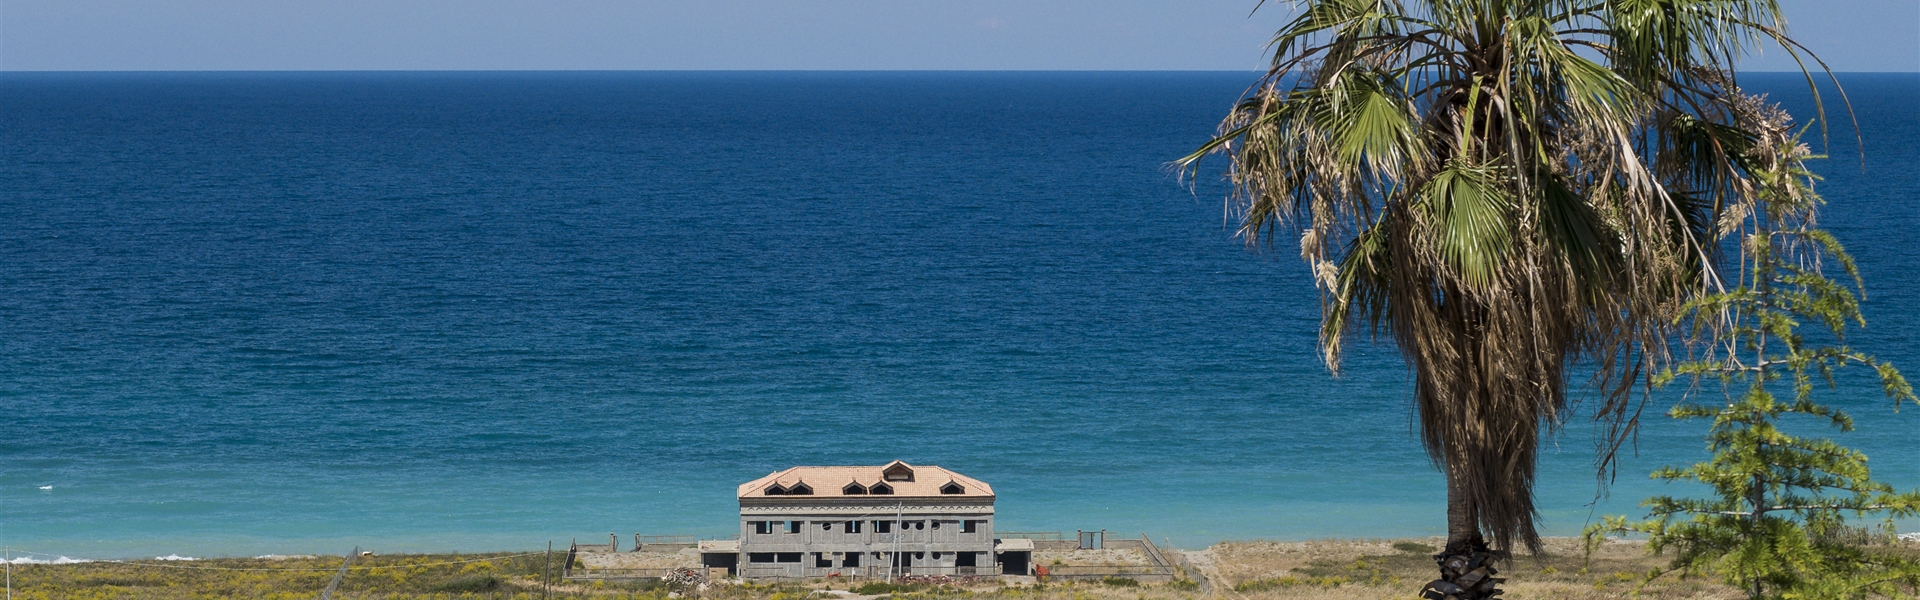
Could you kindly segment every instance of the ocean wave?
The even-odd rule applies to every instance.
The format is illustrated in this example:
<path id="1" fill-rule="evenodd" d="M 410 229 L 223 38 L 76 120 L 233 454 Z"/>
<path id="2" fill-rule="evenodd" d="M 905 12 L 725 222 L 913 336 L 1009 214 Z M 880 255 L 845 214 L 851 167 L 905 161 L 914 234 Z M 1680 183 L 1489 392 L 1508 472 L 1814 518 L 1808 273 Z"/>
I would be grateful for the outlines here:
<path id="1" fill-rule="evenodd" d="M 200 560 L 194 557 L 182 556 L 175 554 L 169 554 L 171 555 L 155 557 L 153 560 L 166 561 L 191 561 Z"/>
<path id="2" fill-rule="evenodd" d="M 5 563 L 29 565 L 58 565 L 71 564 L 90 563 L 95 561 L 88 559 L 76 559 L 64 556 L 60 556 L 51 560 L 45 559 L 38 559 L 30 557 L 21 557 L 8 560 L 0 560 L 0 563 Z"/>

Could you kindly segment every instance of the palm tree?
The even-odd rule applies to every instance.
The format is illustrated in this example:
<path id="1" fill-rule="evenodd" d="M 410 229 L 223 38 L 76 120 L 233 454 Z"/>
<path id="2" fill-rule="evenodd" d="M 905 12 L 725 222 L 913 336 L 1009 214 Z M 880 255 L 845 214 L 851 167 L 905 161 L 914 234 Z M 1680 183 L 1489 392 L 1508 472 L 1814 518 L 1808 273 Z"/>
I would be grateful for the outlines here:
<path id="1" fill-rule="evenodd" d="M 1229 202 L 1248 244 L 1272 243 L 1282 226 L 1295 231 L 1322 297 L 1321 351 L 1337 372 L 1344 338 L 1367 331 L 1389 334 L 1415 372 L 1413 397 L 1424 447 L 1447 480 L 1448 543 L 1440 556 L 1442 576 L 1425 590 L 1429 597 L 1484 598 L 1493 591 L 1492 562 L 1517 546 L 1539 550 L 1533 494 L 1538 436 L 1563 422 L 1568 410 L 1568 367 L 1577 360 L 1591 364 L 1598 417 L 1608 425 L 1597 465 L 1604 476 L 1638 417 L 1648 375 L 1666 359 L 1666 337 L 1683 301 L 1719 287 L 1715 265 L 1719 225 L 1753 190 L 1739 161 L 1754 136 L 1735 125 L 1732 64 L 1757 44 L 1774 41 L 1797 58 L 1811 55 L 1784 35 L 1779 7 L 1773 0 L 1299 0 L 1295 17 L 1273 37 L 1273 67 L 1234 107 L 1215 138 L 1177 163 L 1188 176 L 1211 153 L 1228 157 Z"/>

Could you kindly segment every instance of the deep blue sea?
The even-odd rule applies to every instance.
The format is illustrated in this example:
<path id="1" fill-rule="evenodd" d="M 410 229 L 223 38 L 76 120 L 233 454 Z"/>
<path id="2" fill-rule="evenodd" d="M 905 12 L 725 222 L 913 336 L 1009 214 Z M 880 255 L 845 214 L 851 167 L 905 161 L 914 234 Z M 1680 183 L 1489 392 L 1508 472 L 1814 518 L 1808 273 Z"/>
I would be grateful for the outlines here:
<path id="1" fill-rule="evenodd" d="M 1248 251 L 1224 223 L 1217 167 L 1190 189 L 1164 167 L 1205 139 L 1254 74 L 1240 73 L 216 73 L 0 74 L 0 544 L 75 557 L 510 549 L 616 533 L 727 535 L 736 529 L 735 484 L 795 464 L 875 464 L 893 459 L 952 467 L 996 486 L 1001 530 L 1105 529 L 1193 547 L 1224 539 L 1435 535 L 1443 531 L 1442 487 L 1413 436 L 1405 367 L 1391 348 L 1357 344 L 1341 378 L 1329 375 L 1315 353 L 1317 296 L 1291 250 Z M 1825 222 L 1856 252 L 1868 283 L 1869 331 L 1848 341 L 1920 375 L 1920 75 L 1843 74 L 1866 146 L 1864 169 L 1847 116 L 1830 96 L 1832 160 L 1822 162 Z M 1596 505 L 1592 429 L 1575 423 L 1546 448 L 1538 496 L 1550 533 L 1573 534 L 1595 514 L 1620 513 L 1664 487 L 1644 480 L 1650 467 L 1700 458 L 1702 425 L 1651 418 L 1609 499 Z M 1877 476 L 1902 488 L 1920 487 L 1920 410 L 1895 414 L 1862 377 L 1826 396 L 1861 419 L 1860 431 L 1840 438 L 1870 454 Z M 1750 75 L 1745 83 L 1809 115 L 1808 92 L 1798 76 Z"/>

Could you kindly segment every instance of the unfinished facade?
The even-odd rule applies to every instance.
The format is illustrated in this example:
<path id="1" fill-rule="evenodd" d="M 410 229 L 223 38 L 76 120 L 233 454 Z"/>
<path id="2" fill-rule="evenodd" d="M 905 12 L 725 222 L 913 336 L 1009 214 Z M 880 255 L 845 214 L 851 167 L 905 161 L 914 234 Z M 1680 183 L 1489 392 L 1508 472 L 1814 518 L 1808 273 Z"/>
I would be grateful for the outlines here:
<path id="1" fill-rule="evenodd" d="M 995 494 L 987 483 L 935 466 L 915 466 L 896 461 L 880 466 L 794 467 L 742 484 L 738 489 L 741 523 L 736 559 L 737 574 L 747 578 L 884 577 L 891 575 L 989 575 L 1001 573 L 993 527 Z M 1026 555 L 1017 556 L 1019 573 L 1025 574 Z"/>

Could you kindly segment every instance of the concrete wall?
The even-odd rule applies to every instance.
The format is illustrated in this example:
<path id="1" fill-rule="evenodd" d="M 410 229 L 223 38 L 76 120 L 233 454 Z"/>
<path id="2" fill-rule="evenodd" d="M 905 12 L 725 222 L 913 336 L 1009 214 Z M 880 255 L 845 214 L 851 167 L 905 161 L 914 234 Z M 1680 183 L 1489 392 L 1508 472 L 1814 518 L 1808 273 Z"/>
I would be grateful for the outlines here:
<path id="1" fill-rule="evenodd" d="M 1135 550 L 1145 553 L 1149 551 L 1141 540 L 1135 539 L 1110 539 L 1104 540 L 1104 546 L 1106 549 L 1125 550 Z"/>

